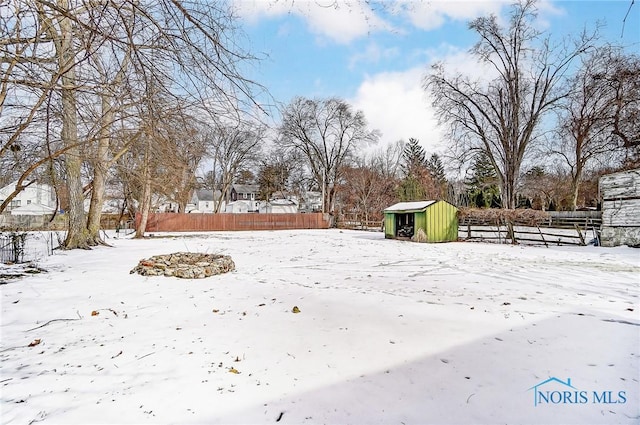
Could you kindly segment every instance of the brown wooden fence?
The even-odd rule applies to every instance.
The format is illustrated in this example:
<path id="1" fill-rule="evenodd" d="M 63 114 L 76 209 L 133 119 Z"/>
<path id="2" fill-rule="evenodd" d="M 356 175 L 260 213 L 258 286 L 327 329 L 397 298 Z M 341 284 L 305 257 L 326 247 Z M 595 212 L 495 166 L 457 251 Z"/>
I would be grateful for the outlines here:
<path id="1" fill-rule="evenodd" d="M 274 230 L 297 229 L 324 229 L 329 228 L 329 220 L 321 213 L 261 214 L 263 213 L 213 214 L 150 213 L 146 229 L 147 232 L 202 231 L 229 231 L 252 230 Z M 140 221 L 139 214 L 136 218 L 136 227 Z"/>

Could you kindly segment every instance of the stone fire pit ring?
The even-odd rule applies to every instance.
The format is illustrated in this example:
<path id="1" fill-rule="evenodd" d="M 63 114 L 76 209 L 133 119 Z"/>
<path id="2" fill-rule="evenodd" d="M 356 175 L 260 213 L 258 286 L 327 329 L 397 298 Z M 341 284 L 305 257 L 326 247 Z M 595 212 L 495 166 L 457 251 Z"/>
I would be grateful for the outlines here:
<path id="1" fill-rule="evenodd" d="M 235 265 L 230 256 L 218 254 L 190 253 L 186 252 L 177 252 L 177 253 L 158 255 L 146 259 L 140 260 L 137 266 L 130 271 L 130 274 L 137 273 L 144 276 L 160 276 L 175 277 L 187 279 L 199 279 L 229 272 L 235 270 Z"/>

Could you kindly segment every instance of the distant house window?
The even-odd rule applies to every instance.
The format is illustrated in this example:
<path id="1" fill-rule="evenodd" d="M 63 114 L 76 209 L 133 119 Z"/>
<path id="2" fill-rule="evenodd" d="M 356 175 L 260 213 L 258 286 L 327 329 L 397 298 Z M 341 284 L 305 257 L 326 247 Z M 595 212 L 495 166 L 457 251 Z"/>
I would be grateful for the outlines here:
<path id="1" fill-rule="evenodd" d="M 243 193 L 243 199 L 247 199 L 248 198 L 248 194 L 247 193 Z"/>
<path id="2" fill-rule="evenodd" d="M 31 204 L 31 200 L 27 200 L 27 205 Z"/>
<path id="3" fill-rule="evenodd" d="M 10 202 L 10 206 L 13 208 L 22 206 L 21 205 L 21 200 L 13 200 Z"/>

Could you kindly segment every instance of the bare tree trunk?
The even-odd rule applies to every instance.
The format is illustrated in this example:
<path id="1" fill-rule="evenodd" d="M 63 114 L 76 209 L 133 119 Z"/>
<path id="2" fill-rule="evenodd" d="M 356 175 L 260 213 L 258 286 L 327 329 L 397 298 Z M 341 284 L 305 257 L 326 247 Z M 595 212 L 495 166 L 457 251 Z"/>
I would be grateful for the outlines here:
<path id="1" fill-rule="evenodd" d="M 572 201 L 571 206 L 571 210 L 574 211 L 577 209 L 577 203 L 579 195 L 580 183 L 580 178 L 581 180 L 583 170 L 579 160 L 575 167 L 575 171 L 576 172 L 572 173 L 571 185 Z"/>
<path id="2" fill-rule="evenodd" d="M 142 199 L 140 207 L 140 212 L 141 218 L 136 228 L 135 238 L 143 238 L 145 233 L 151 206 L 151 199 L 152 195 L 151 190 L 151 180 L 150 161 L 149 157 L 150 151 L 150 138 L 147 134 L 145 142 L 143 182 L 143 190 Z"/>
<path id="3" fill-rule="evenodd" d="M 102 109 L 102 115 L 99 139 L 96 157 L 94 160 L 94 173 L 91 200 L 87 221 L 87 229 L 90 237 L 95 244 L 104 244 L 99 232 L 100 228 L 100 223 L 104 201 L 104 196 L 107 168 L 109 161 L 108 157 L 110 141 L 110 127 L 113 120 L 113 112 L 111 102 L 111 96 L 106 93 L 102 93 L 101 97 Z"/>
<path id="4" fill-rule="evenodd" d="M 143 197 L 140 210 L 141 219 L 136 229 L 135 238 L 143 238 L 146 231 L 151 204 L 151 182 L 148 178 L 144 184 Z"/>
<path id="5" fill-rule="evenodd" d="M 103 86 L 100 93 L 101 105 L 101 119 L 96 156 L 93 160 L 93 166 L 94 170 L 91 201 L 87 221 L 87 227 L 90 237 L 95 244 L 105 244 L 99 233 L 102 210 L 104 203 L 104 195 L 108 170 L 111 164 L 109 157 L 109 150 L 111 143 L 111 133 L 115 116 L 114 105 L 114 96 L 111 90 L 121 84 L 129 62 L 129 52 L 127 52 L 121 67 L 112 82 L 109 82 L 107 75 L 99 59 L 95 62 L 96 68 L 103 77 Z M 122 155 L 123 151 L 118 154 Z"/>
<path id="6" fill-rule="evenodd" d="M 57 52 L 60 70 L 65 70 L 61 78 L 62 120 L 61 138 L 65 147 L 70 147 L 65 156 L 66 183 L 69 195 L 69 208 L 66 212 L 68 217 L 68 230 L 64 245 L 65 249 L 83 248 L 88 249 L 92 244 L 86 226 L 86 217 L 84 209 L 83 185 L 81 179 L 81 169 L 82 163 L 81 154 L 78 144 L 78 130 L 77 105 L 75 95 L 76 76 L 74 66 L 75 56 L 73 50 L 73 31 L 71 21 L 67 16 L 61 15 L 59 19 L 60 31 L 60 51 Z M 60 1 L 58 3 L 62 3 L 62 7 L 66 8 L 66 2 Z"/>
<path id="7" fill-rule="evenodd" d="M 229 198 L 232 185 L 231 181 L 225 177 L 223 177 L 221 188 L 220 187 L 221 193 L 220 197 L 217 203 L 214 198 L 215 208 L 214 213 L 220 213 L 223 202 L 225 203 L 225 209 L 229 202 Z M 214 197 L 215 199 L 215 189 L 214 191 Z"/>

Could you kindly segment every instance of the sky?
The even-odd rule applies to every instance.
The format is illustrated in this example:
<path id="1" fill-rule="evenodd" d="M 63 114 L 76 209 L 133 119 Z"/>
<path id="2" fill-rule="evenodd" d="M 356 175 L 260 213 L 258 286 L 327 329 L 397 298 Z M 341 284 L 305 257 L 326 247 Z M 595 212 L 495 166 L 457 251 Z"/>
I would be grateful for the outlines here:
<path id="1" fill-rule="evenodd" d="M 315 98 L 340 97 L 364 113 L 371 128 L 383 132 L 379 144 L 383 146 L 401 139 L 418 138 L 428 154 L 445 152 L 446 146 L 433 114 L 430 100 L 421 87 L 421 81 L 432 63 L 440 61 L 466 71 L 481 73 L 467 53 L 477 40 L 467 26 L 470 19 L 491 14 L 506 18 L 511 1 L 438 1 L 389 1 L 385 2 L 317 0 L 234 0 L 242 28 L 251 51 L 263 58 L 252 70 L 251 76 L 266 87 L 275 101 L 286 104 L 296 96 Z M 538 2 L 538 27 L 547 32 L 555 39 L 578 34 L 585 28 L 593 29 L 599 21 L 602 41 L 623 45 L 630 52 L 640 53 L 640 4 L 627 0 L 587 1 L 545 1 Z"/>

